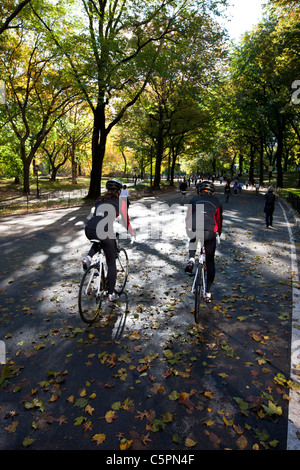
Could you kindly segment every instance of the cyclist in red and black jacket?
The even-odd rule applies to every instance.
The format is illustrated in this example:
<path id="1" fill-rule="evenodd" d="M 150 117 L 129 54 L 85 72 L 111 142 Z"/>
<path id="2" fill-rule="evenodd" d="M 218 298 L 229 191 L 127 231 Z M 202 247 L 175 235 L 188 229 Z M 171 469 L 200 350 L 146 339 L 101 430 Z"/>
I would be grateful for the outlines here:
<path id="1" fill-rule="evenodd" d="M 113 224 L 116 218 L 120 215 L 124 226 L 134 237 L 134 231 L 130 223 L 128 213 L 128 207 L 126 201 L 119 196 L 123 185 L 121 181 L 117 179 L 112 179 L 107 181 L 106 186 L 107 192 L 97 200 L 93 215 L 88 221 L 85 227 L 85 234 L 89 240 L 101 240 L 101 245 L 105 254 L 108 270 L 108 300 L 115 301 L 118 297 L 114 290 L 116 279 L 116 259 L 117 253 L 116 238 L 113 229 Z M 98 250 L 99 244 L 94 242 L 86 256 L 82 261 L 85 271 L 89 266 L 92 258 Z"/>
<path id="2" fill-rule="evenodd" d="M 214 184 L 208 181 L 202 181 L 196 185 L 197 195 L 193 197 L 189 204 L 186 220 L 186 226 L 187 234 L 190 240 L 189 245 L 189 260 L 185 269 L 185 273 L 192 274 L 195 261 L 195 254 L 198 241 L 204 242 L 206 255 L 207 277 L 207 301 L 211 302 L 211 289 L 215 276 L 215 263 L 214 259 L 216 247 L 216 238 L 217 234 L 221 235 L 222 230 L 223 212 L 222 205 L 219 200 L 214 194 L 215 190 Z"/>

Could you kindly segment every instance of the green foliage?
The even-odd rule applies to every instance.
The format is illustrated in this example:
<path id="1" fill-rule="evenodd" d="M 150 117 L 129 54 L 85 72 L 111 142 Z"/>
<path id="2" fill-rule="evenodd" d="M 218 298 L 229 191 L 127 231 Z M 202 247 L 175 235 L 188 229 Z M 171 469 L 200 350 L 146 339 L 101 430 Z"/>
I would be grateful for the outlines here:
<path id="1" fill-rule="evenodd" d="M 259 168 L 261 173 L 271 165 L 278 170 L 278 184 L 282 183 L 282 169 L 287 170 L 298 164 L 297 149 L 300 137 L 299 108 L 291 103 L 291 85 L 298 78 L 300 41 L 298 3 L 279 0 L 269 1 L 263 21 L 255 27 L 227 57 L 228 48 L 223 32 L 215 19 L 226 1 L 162 0 L 139 2 L 135 0 L 99 2 L 89 0 L 43 1 L 32 0 L 18 14 L 11 24 L 14 28 L 7 29 L 1 34 L 0 53 L 0 77 L 6 81 L 7 105 L 1 111 L 1 127 L 0 140 L 1 152 L 0 171 L 9 176 L 19 176 L 21 168 L 28 188 L 30 162 L 44 148 L 49 162 L 54 142 L 59 150 L 53 169 L 63 163 L 66 156 L 66 139 L 71 142 L 73 170 L 78 162 L 86 164 L 90 151 L 92 155 L 90 197 L 100 191 L 102 168 L 108 136 L 116 125 L 122 127 L 121 149 L 132 156 L 132 165 L 139 166 L 142 173 L 152 170 L 158 185 L 161 171 L 166 168 L 172 181 L 179 158 L 186 171 L 234 171 L 237 164 L 240 169 Z M 76 128 L 77 138 L 88 126 L 93 132 L 79 140 L 70 137 L 72 108 L 85 106 L 84 124 Z M 16 8 L 16 2 L 7 0 L 0 6 L 5 19 Z M 29 141 L 34 135 L 33 146 Z"/>

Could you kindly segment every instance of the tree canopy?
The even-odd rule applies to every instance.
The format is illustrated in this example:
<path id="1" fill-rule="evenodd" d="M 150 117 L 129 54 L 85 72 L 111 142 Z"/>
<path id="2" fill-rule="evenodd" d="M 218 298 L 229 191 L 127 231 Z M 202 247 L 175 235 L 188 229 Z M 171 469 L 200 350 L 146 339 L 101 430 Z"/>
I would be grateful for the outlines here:
<path id="1" fill-rule="evenodd" d="M 156 0 L 140 2 L 135 0 L 69 0 L 21 1 L 7 0 L 1 4 L 2 21 L 0 28 L 0 79 L 5 82 L 5 105 L 0 105 L 0 172 L 4 175 L 22 177 L 24 192 L 29 192 L 29 177 L 32 171 L 31 164 L 35 158 L 47 162 L 53 177 L 69 160 L 75 182 L 78 169 L 90 175 L 89 198 L 98 198 L 104 171 L 112 174 L 137 168 L 141 174 L 152 173 L 155 187 L 159 188 L 162 172 L 166 172 L 171 185 L 179 165 L 184 173 L 239 174 L 245 170 L 252 179 L 256 171 L 263 183 L 266 171 L 276 171 L 278 186 L 283 187 L 283 172 L 298 167 L 300 130 L 299 119 L 300 78 L 299 74 L 300 16 L 296 1 L 270 0 L 265 8 L 263 20 L 243 37 L 237 46 L 231 45 L 218 19 L 226 10 L 226 0 Z"/>

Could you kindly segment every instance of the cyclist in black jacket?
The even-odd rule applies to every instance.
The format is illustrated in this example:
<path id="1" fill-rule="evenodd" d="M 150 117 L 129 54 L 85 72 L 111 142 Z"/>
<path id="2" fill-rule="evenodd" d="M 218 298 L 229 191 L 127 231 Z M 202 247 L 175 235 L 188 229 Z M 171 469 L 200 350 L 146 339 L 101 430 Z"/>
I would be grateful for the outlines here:
<path id="1" fill-rule="evenodd" d="M 215 264 L 214 260 L 216 245 L 216 238 L 217 234 L 221 235 L 222 230 L 223 212 L 222 205 L 219 200 L 214 194 L 215 190 L 214 184 L 208 181 L 203 181 L 196 185 L 197 195 L 190 201 L 186 218 L 186 228 L 188 236 L 190 240 L 189 245 L 189 260 L 184 271 L 190 275 L 192 274 L 195 261 L 195 254 L 198 241 L 204 242 L 206 254 L 207 276 L 207 301 L 211 302 L 211 289 L 215 276 Z M 198 214 L 198 223 L 197 221 Z"/>
<path id="2" fill-rule="evenodd" d="M 122 187 L 122 181 L 115 179 L 107 180 L 106 186 L 107 192 L 97 200 L 93 215 L 88 221 L 85 228 L 85 234 L 89 240 L 97 239 L 101 240 L 101 245 L 105 254 L 108 270 L 108 300 L 113 301 L 119 297 L 114 291 L 116 280 L 116 263 L 117 249 L 115 235 L 113 231 L 113 221 L 120 215 L 123 224 L 133 237 L 134 232 L 129 221 L 127 203 L 119 197 Z M 99 244 L 94 242 L 87 255 L 82 261 L 83 265 L 83 269 L 87 269 L 91 263 L 91 260 L 99 248 Z"/>

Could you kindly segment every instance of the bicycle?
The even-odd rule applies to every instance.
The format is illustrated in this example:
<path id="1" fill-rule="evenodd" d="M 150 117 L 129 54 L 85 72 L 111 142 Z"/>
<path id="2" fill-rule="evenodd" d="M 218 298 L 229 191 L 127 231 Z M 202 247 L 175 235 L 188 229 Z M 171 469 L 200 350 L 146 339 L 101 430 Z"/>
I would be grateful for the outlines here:
<path id="1" fill-rule="evenodd" d="M 192 290 L 195 296 L 195 309 L 194 313 L 195 323 L 199 323 L 200 319 L 201 299 L 203 298 L 207 304 L 211 301 L 209 299 L 207 296 L 207 275 L 206 256 L 204 243 L 201 243 L 201 246 L 198 242 L 196 258 L 197 259 L 196 266 L 196 271 L 194 280 Z M 220 246 L 220 236 L 217 232 L 216 237 L 216 244 Z"/>
<path id="2" fill-rule="evenodd" d="M 206 265 L 206 257 L 204 244 L 200 244 L 202 245 L 198 245 L 196 260 L 197 258 L 195 276 L 192 288 L 192 292 L 194 293 L 195 297 L 195 306 L 194 313 L 195 323 L 199 324 L 200 318 L 201 300 L 203 297 L 206 301 L 206 272 L 207 274 Z"/>
<path id="3" fill-rule="evenodd" d="M 93 243 L 98 244 L 98 250 L 89 267 L 84 273 L 79 287 L 78 302 L 79 311 L 81 318 L 85 323 L 92 324 L 97 318 L 101 311 L 101 307 L 103 303 L 108 296 L 108 289 L 107 268 L 105 256 L 104 252 L 101 246 L 101 240 L 89 240 Z M 119 246 L 118 239 L 120 235 L 116 234 L 117 256 L 116 260 L 117 274 L 115 292 L 120 295 L 124 290 L 127 281 L 129 269 L 128 255 L 125 249 Z"/>

